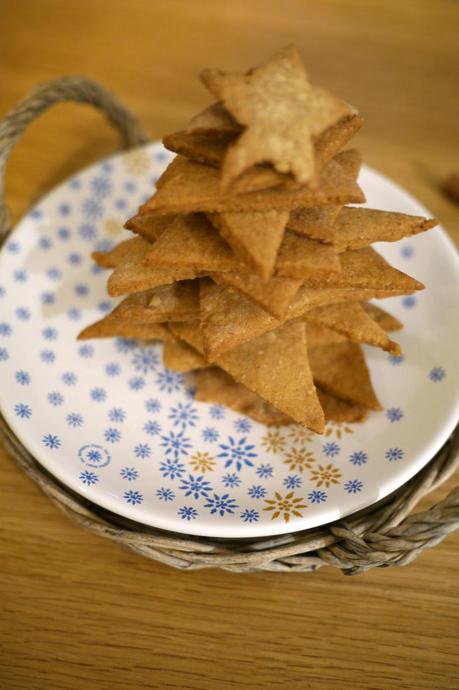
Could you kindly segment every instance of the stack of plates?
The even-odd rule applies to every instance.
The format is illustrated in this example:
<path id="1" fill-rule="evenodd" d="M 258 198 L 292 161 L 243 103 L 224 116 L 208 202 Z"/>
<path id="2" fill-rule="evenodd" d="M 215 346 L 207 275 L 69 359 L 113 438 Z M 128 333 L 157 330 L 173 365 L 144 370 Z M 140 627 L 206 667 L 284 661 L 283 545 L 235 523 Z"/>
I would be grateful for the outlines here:
<path id="1" fill-rule="evenodd" d="M 393 244 L 381 244 L 377 248 L 390 262 L 426 283 L 427 289 L 416 295 L 385 300 L 383 305 L 405 324 L 398 337 L 404 355 L 398 358 L 367 347 L 367 357 L 375 387 L 386 411 L 372 414 L 364 424 L 328 424 L 323 438 L 298 425 L 270 429 L 224 407 L 194 402 L 193 375 L 176 374 L 162 367 L 161 345 L 118 339 L 79 342 L 76 338 L 81 329 L 107 312 L 118 302 L 106 297 L 106 274 L 94 265 L 89 255 L 93 249 L 105 249 L 123 238 L 122 224 L 148 196 L 170 156 L 159 144 L 152 144 L 94 165 L 54 190 L 29 212 L 3 245 L 0 256 L 0 410 L 11 429 L 35 458 L 64 484 L 102 507 L 141 523 L 176 532 L 215 537 L 259 537 L 315 527 L 367 507 L 401 486 L 427 463 L 446 440 L 459 418 L 459 371 L 457 367 L 459 264 L 454 247 L 442 229 Z M 383 176 L 364 166 L 359 180 L 370 207 L 421 215 L 430 215 L 418 202 Z"/>

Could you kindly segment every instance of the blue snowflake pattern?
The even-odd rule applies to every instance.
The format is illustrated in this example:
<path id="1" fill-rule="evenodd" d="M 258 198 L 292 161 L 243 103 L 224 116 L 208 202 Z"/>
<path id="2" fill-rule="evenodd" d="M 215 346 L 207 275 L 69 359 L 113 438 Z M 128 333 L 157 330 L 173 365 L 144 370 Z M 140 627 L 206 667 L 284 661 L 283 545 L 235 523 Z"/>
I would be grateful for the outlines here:
<path id="1" fill-rule="evenodd" d="M 89 221 L 94 221 L 100 219 L 103 214 L 103 206 L 100 201 L 96 198 L 88 198 L 83 201 L 81 208 L 84 217 Z"/>
<path id="2" fill-rule="evenodd" d="M 165 455 L 167 456 L 173 454 L 176 459 L 181 455 L 188 455 L 188 452 L 191 447 L 190 439 L 184 436 L 184 432 L 182 431 L 177 433 L 170 431 L 168 435 L 162 435 L 161 437 L 162 441 L 161 446 L 165 448 Z"/>
<path id="3" fill-rule="evenodd" d="M 127 503 L 131 505 L 138 505 L 142 503 L 143 501 L 143 494 L 140 492 L 136 490 L 129 490 L 124 492 L 124 498 Z"/>
<path id="4" fill-rule="evenodd" d="M 218 441 L 219 437 L 219 433 L 215 428 L 211 427 L 206 427 L 202 430 L 201 435 L 204 441 L 211 443 L 214 443 Z"/>
<path id="5" fill-rule="evenodd" d="M 321 503 L 326 502 L 327 498 L 327 494 L 325 491 L 321 490 L 312 490 L 308 495 L 308 500 L 312 503 L 320 504 Z"/>
<path id="6" fill-rule="evenodd" d="M 81 482 L 87 486 L 91 486 L 97 483 L 99 479 L 97 474 L 93 472 L 86 470 L 80 473 L 79 477 Z"/>
<path id="7" fill-rule="evenodd" d="M 187 386 L 185 389 L 185 394 L 187 399 L 192 400 L 196 399 L 195 398 L 196 392 L 196 386 Z"/>
<path id="8" fill-rule="evenodd" d="M 138 391 L 143 389 L 145 386 L 146 382 L 144 378 L 140 376 L 135 376 L 130 379 L 128 383 L 130 389 L 134 391 Z"/>
<path id="9" fill-rule="evenodd" d="M 9 354 L 7 349 L 2 347 L 0 347 L 0 361 L 7 361 L 9 357 Z"/>
<path id="10" fill-rule="evenodd" d="M 20 246 L 17 242 L 13 241 L 9 241 L 6 246 L 7 251 L 12 254 L 18 254 L 20 250 Z"/>
<path id="11" fill-rule="evenodd" d="M 15 375 L 16 380 L 18 384 L 23 385 L 29 385 L 31 381 L 31 377 L 30 377 L 29 373 L 23 370 L 18 370 Z"/>
<path id="12" fill-rule="evenodd" d="M 126 415 L 126 414 L 122 408 L 113 408 L 109 411 L 108 416 L 110 421 L 114 423 L 121 423 L 125 421 Z"/>
<path id="13" fill-rule="evenodd" d="M 15 405 L 14 410 L 17 417 L 24 419 L 29 419 L 32 415 L 32 411 L 29 405 L 23 403 L 19 403 Z"/>
<path id="14" fill-rule="evenodd" d="M 252 450 L 256 447 L 252 444 L 247 444 L 247 437 L 242 437 L 237 440 L 230 436 L 229 435 L 227 444 L 218 444 L 223 451 L 216 456 L 225 460 L 224 468 L 228 468 L 234 464 L 237 471 L 240 471 L 244 465 L 251 467 L 254 467 L 253 459 L 258 455 Z"/>
<path id="15" fill-rule="evenodd" d="M 259 485 L 252 485 L 248 490 L 247 492 L 250 497 L 254 499 L 260 499 L 265 497 L 267 493 L 267 491 L 263 486 Z"/>
<path id="16" fill-rule="evenodd" d="M 195 508 L 188 506 L 182 506 L 177 512 L 177 513 L 181 518 L 181 519 L 189 521 L 196 518 L 198 516 L 198 512 Z"/>
<path id="17" fill-rule="evenodd" d="M 91 269 L 90 269 L 93 274 L 97 275 L 103 272 L 104 269 L 96 264 L 92 264 Z"/>
<path id="18" fill-rule="evenodd" d="M 55 300 L 55 294 L 49 291 L 46 291 L 41 294 L 40 299 L 42 304 L 45 305 L 50 305 L 54 304 Z"/>
<path id="19" fill-rule="evenodd" d="M 241 480 L 239 476 L 235 473 L 229 473 L 223 476 L 222 477 L 222 481 L 223 485 L 227 488 L 232 488 L 240 486 L 241 482 Z"/>
<path id="20" fill-rule="evenodd" d="M 58 210 L 60 215 L 64 216 L 68 216 L 71 212 L 71 207 L 70 205 L 66 203 L 63 203 L 59 205 Z"/>
<path id="21" fill-rule="evenodd" d="M 135 370 L 140 372 L 146 374 L 154 370 L 159 363 L 159 356 L 155 349 L 151 348 L 143 348 L 137 350 L 133 355 L 131 362 Z"/>
<path id="22" fill-rule="evenodd" d="M 115 346 L 117 351 L 123 354 L 126 354 L 132 351 L 136 346 L 136 341 L 133 339 L 120 337 L 115 339 Z"/>
<path id="23" fill-rule="evenodd" d="M 411 245 L 406 245 L 401 247 L 401 255 L 405 258 L 411 258 L 414 254 L 414 249 Z"/>
<path id="24" fill-rule="evenodd" d="M 16 313 L 17 318 L 22 321 L 28 321 L 30 318 L 30 311 L 26 308 L 22 307 L 18 307 L 20 308 L 17 308 L 15 313 Z"/>
<path id="25" fill-rule="evenodd" d="M 103 313 L 108 313 L 111 309 L 112 308 L 112 304 L 108 301 L 102 301 L 97 304 L 99 311 L 101 311 Z"/>
<path id="26" fill-rule="evenodd" d="M 82 316 L 81 310 L 73 307 L 67 310 L 67 315 L 70 320 L 80 320 Z"/>
<path id="27" fill-rule="evenodd" d="M 140 443 L 134 447 L 134 453 L 137 458 L 141 459 L 145 459 L 150 457 L 151 455 L 151 448 L 148 444 L 142 443 Z"/>
<path id="28" fill-rule="evenodd" d="M 117 363 L 111 362 L 112 363 L 108 363 L 105 367 L 105 371 L 106 375 L 111 377 L 115 377 L 119 375 L 121 371 L 121 367 Z"/>
<path id="29" fill-rule="evenodd" d="M 257 522 L 259 519 L 259 513 L 254 509 L 245 509 L 240 515 L 241 519 L 246 523 L 250 523 Z"/>
<path id="30" fill-rule="evenodd" d="M 173 422 L 173 426 L 181 426 L 182 430 L 186 429 L 187 426 L 195 427 L 198 415 L 196 410 L 191 403 L 184 404 L 179 402 L 176 407 L 172 407 L 170 411 L 169 417 Z"/>
<path id="31" fill-rule="evenodd" d="M 82 255 L 76 252 L 73 252 L 68 255 L 67 260 L 70 265 L 79 265 L 82 261 Z"/>
<path id="32" fill-rule="evenodd" d="M 120 470 L 120 475 L 124 480 L 131 481 L 137 480 L 139 476 L 139 472 L 133 467 L 125 467 Z"/>
<path id="33" fill-rule="evenodd" d="M 227 514 L 233 514 L 235 510 L 239 507 L 235 500 L 227 494 L 220 496 L 214 492 L 213 497 L 207 498 L 207 502 L 204 506 L 209 509 L 211 514 L 217 514 L 223 517 Z"/>
<path id="34" fill-rule="evenodd" d="M 272 478 L 273 476 L 273 468 L 271 465 L 265 464 L 261 464 L 256 470 L 256 474 L 261 478 L 263 479 Z"/>
<path id="35" fill-rule="evenodd" d="M 22 270 L 15 270 L 13 276 L 15 281 L 18 282 L 26 282 L 28 277 L 26 271 Z"/>
<path id="36" fill-rule="evenodd" d="M 392 355 L 392 354 L 388 356 L 388 360 L 391 365 L 393 366 L 397 366 L 401 365 L 404 361 L 404 359 L 405 359 L 403 355 Z"/>
<path id="37" fill-rule="evenodd" d="M 145 403 L 145 407 L 146 411 L 153 414 L 161 411 L 161 404 L 158 399 L 149 398 Z"/>
<path id="38" fill-rule="evenodd" d="M 47 250 L 52 246 L 52 242 L 48 237 L 44 236 L 42 236 L 41 238 L 40 236 L 38 243 L 38 247 L 43 250 Z"/>
<path id="39" fill-rule="evenodd" d="M 220 420 L 224 419 L 225 415 L 225 410 L 223 406 L 221 405 L 212 405 L 209 409 L 209 413 L 211 418 L 213 419 Z"/>
<path id="40" fill-rule="evenodd" d="M 324 454 L 328 457 L 333 457 L 337 456 L 340 452 L 341 449 L 339 445 L 335 442 L 328 442 L 323 445 L 322 450 Z"/>
<path id="41" fill-rule="evenodd" d="M 0 298 L 2 298 L 6 295 L 6 291 L 4 287 L 2 286 L 0 286 Z"/>
<path id="42" fill-rule="evenodd" d="M 4 322 L 0 322 L 0 336 L 8 337 L 11 335 L 12 331 L 11 327 L 8 323 Z"/>
<path id="43" fill-rule="evenodd" d="M 61 444 L 61 442 L 58 436 L 56 435 L 50 434 L 46 434 L 48 435 L 43 436 L 42 441 L 45 446 L 46 447 L 52 449 L 56 449 L 60 448 Z"/>
<path id="44" fill-rule="evenodd" d="M 88 295 L 89 291 L 88 285 L 80 283 L 74 286 L 74 291 L 76 295 L 80 297 Z"/>
<path id="45" fill-rule="evenodd" d="M 92 448 L 91 449 L 87 451 L 86 456 L 87 460 L 91 462 L 96 463 L 100 462 L 102 459 L 102 454 L 99 450 Z"/>
<path id="46" fill-rule="evenodd" d="M 124 186 L 124 190 L 129 193 L 136 191 L 136 185 L 132 181 L 128 181 L 122 186 Z"/>
<path id="47" fill-rule="evenodd" d="M 66 241 L 70 238 L 71 234 L 70 230 L 67 228 L 63 227 L 58 230 L 58 234 L 59 238 L 63 241 Z"/>
<path id="48" fill-rule="evenodd" d="M 83 420 L 84 422 L 82 415 L 78 413 L 71 413 L 67 415 L 66 420 L 68 425 L 72 427 L 79 427 L 83 425 Z"/>
<path id="49" fill-rule="evenodd" d="M 185 471 L 185 465 L 176 459 L 173 460 L 168 458 L 166 460 L 160 463 L 160 470 L 164 479 L 169 477 L 173 481 L 176 477 L 180 479 L 183 475 Z"/>
<path id="50" fill-rule="evenodd" d="M 391 423 L 398 422 L 403 418 L 404 414 L 402 410 L 400 408 L 396 407 L 391 407 L 393 408 L 389 408 L 386 412 L 386 416 L 387 418 Z"/>
<path id="51" fill-rule="evenodd" d="M 29 216 L 35 220 L 39 220 L 42 218 L 43 214 L 44 213 L 40 210 L 42 209 L 40 209 L 36 208 L 32 209 Z"/>
<path id="52" fill-rule="evenodd" d="M 55 281 L 59 280 L 61 277 L 61 271 L 56 267 L 52 267 L 47 270 L 47 275 L 50 280 Z"/>
<path id="53" fill-rule="evenodd" d="M 112 443 L 116 443 L 120 441 L 121 439 L 121 433 L 118 429 L 111 427 L 110 427 L 104 431 L 104 437 L 107 442 Z"/>
<path id="54" fill-rule="evenodd" d="M 168 369 L 164 369 L 163 371 L 158 373 L 156 377 L 156 383 L 159 387 L 161 392 L 171 393 L 179 390 L 183 384 L 184 378 L 183 374 L 176 372 L 174 372 Z"/>
<path id="55" fill-rule="evenodd" d="M 414 308 L 417 302 L 417 298 L 413 295 L 408 295 L 410 296 L 407 296 L 402 299 L 402 303 L 403 307 L 407 309 L 411 309 Z"/>
<path id="56" fill-rule="evenodd" d="M 173 501 L 175 498 L 175 494 L 170 488 L 162 487 L 158 489 L 157 488 L 156 495 L 159 500 L 161 500 L 167 502 Z"/>
<path id="57" fill-rule="evenodd" d="M 208 498 L 208 492 L 213 490 L 209 481 L 205 479 L 203 475 L 196 477 L 189 473 L 188 479 L 182 479 L 179 489 L 185 492 L 185 497 L 192 496 L 197 500 L 201 497 Z"/>
<path id="58" fill-rule="evenodd" d="M 103 388 L 99 387 L 94 387 L 96 388 L 91 389 L 90 394 L 91 399 L 96 402 L 103 402 L 106 400 L 107 396 L 106 392 Z"/>
<path id="59" fill-rule="evenodd" d="M 47 327 L 42 330 L 42 337 L 46 340 L 50 341 L 54 341 L 57 340 L 58 336 L 58 332 L 55 328 L 51 327 Z"/>
<path id="60" fill-rule="evenodd" d="M 249 420 L 244 418 L 239 418 L 241 419 L 237 419 L 234 423 L 234 427 L 238 433 L 245 434 L 249 433 L 252 427 L 252 425 Z"/>
<path id="61" fill-rule="evenodd" d="M 349 456 L 349 460 L 353 465 L 360 466 L 366 463 L 368 459 L 368 454 L 364 451 L 355 451 Z"/>
<path id="62" fill-rule="evenodd" d="M 72 178 L 69 182 L 69 187 L 73 190 L 80 189 L 81 187 L 81 181 L 77 178 Z"/>
<path id="63" fill-rule="evenodd" d="M 145 423 L 143 429 L 147 435 L 154 436 L 160 434 L 161 430 L 161 426 L 160 425 L 157 421 L 149 420 Z"/>
<path id="64" fill-rule="evenodd" d="M 386 459 L 390 461 L 396 461 L 401 460 L 404 456 L 404 451 L 397 447 L 393 447 L 395 448 L 390 448 L 386 451 L 385 456 Z"/>
<path id="65" fill-rule="evenodd" d="M 62 395 L 58 392 L 54 391 L 48 394 L 47 398 L 50 405 L 55 406 L 55 407 L 60 406 L 64 403 L 64 399 Z"/>
<path id="66" fill-rule="evenodd" d="M 94 348 L 92 345 L 88 344 L 82 344 L 78 349 L 78 353 L 80 357 L 85 358 L 89 358 L 93 357 L 94 353 Z"/>
<path id="67" fill-rule="evenodd" d="M 362 490 L 363 486 L 363 482 L 357 479 L 353 479 L 355 480 L 349 480 L 345 483 L 344 488 L 346 492 L 350 494 L 354 494 L 358 493 Z"/>
<path id="68" fill-rule="evenodd" d="M 111 194 L 113 186 L 111 181 L 108 177 L 104 176 L 98 176 L 93 178 L 90 182 L 90 187 L 95 197 L 102 199 L 107 197 Z"/>
<path id="69" fill-rule="evenodd" d="M 63 383 L 67 386 L 73 386 L 77 384 L 78 378 L 74 372 L 64 372 L 61 377 Z"/>
<path id="70" fill-rule="evenodd" d="M 114 244 L 114 240 L 108 238 L 104 238 L 100 240 L 95 244 L 95 249 L 98 251 L 108 251 L 113 248 Z"/>
<path id="71" fill-rule="evenodd" d="M 126 202 L 123 198 L 119 198 L 115 201 L 115 205 L 116 209 L 121 210 L 123 210 L 126 206 Z"/>
<path id="72" fill-rule="evenodd" d="M 294 489 L 299 488 L 302 484 L 302 479 L 297 475 L 290 475 L 286 477 L 285 477 L 283 481 L 284 486 L 288 489 Z"/>
<path id="73" fill-rule="evenodd" d="M 446 372 L 444 368 L 440 366 L 435 366 L 437 367 L 433 367 L 429 373 L 429 379 L 433 382 L 435 383 L 440 382 L 446 377 Z"/>

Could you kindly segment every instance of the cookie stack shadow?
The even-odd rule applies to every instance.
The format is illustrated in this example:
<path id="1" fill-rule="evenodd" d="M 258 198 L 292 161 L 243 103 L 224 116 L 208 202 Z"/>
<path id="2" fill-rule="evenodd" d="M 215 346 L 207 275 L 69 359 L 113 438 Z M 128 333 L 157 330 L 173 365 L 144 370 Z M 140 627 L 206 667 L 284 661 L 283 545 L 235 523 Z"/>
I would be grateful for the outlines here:
<path id="1" fill-rule="evenodd" d="M 122 337 L 164 341 L 163 364 L 172 371 L 196 372 L 196 400 L 225 405 L 266 424 L 300 423 L 321 434 L 326 420 L 353 422 L 365 419 L 369 410 L 381 410 L 361 347 L 364 343 L 398 356 L 401 348 L 387 334 L 402 328 L 402 323 L 369 300 L 409 294 L 425 286 L 387 263 L 371 245 L 376 242 L 399 240 L 435 226 L 434 220 L 355 206 L 366 200 L 357 182 L 361 161 L 358 151 L 344 148 L 363 123 L 355 109 L 322 89 L 310 85 L 296 49 L 288 48 L 260 67 L 242 76 L 207 69 L 200 76 L 217 101 L 193 118 L 185 129 L 165 137 L 164 146 L 177 154 L 157 182 L 156 192 L 124 226 L 135 235 L 106 252 L 93 253 L 97 265 L 112 270 L 108 280 L 108 294 L 124 298 L 108 316 L 84 329 L 79 338 Z"/>

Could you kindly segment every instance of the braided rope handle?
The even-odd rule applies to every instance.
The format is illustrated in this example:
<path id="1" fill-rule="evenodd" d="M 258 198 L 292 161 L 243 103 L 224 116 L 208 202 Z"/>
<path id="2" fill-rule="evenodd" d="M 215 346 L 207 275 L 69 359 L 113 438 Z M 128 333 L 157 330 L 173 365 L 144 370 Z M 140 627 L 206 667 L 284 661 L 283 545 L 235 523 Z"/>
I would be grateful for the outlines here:
<path id="1" fill-rule="evenodd" d="M 179 535 L 139 525 L 94 505 L 61 484 L 39 464 L 10 429 L 0 413 L 0 437 L 21 468 L 67 516 L 84 528 L 124 545 L 143 556 L 183 569 L 217 567 L 236 572 L 249 572 L 257 570 L 284 571 L 313 571 L 325 565 L 341 568 L 345 574 L 360 573 L 374 567 L 405 565 L 415 559 L 423 550 L 434 546 L 459 527 L 459 488 L 454 489 L 443 501 L 420 513 L 410 513 L 421 499 L 448 479 L 459 466 L 459 428 L 427 466 L 386 501 L 341 521 L 316 529 L 257 540 L 216 540 Z M 150 139 L 135 116 L 120 104 L 117 99 L 98 83 L 82 77 L 66 77 L 39 85 L 0 122 L 0 242 L 9 230 L 9 214 L 4 201 L 4 173 L 9 154 L 28 124 L 54 103 L 72 101 L 93 105 L 103 111 L 111 122 L 120 130 L 125 148 L 146 144 Z"/>
<path id="2" fill-rule="evenodd" d="M 122 138 L 123 148 L 129 148 L 145 144 L 150 140 L 148 135 L 136 117 L 118 101 L 116 97 L 97 82 L 80 76 L 68 76 L 56 80 L 52 80 L 39 85 L 14 107 L 0 122 L 0 238 L 6 235 L 10 228 L 10 215 L 4 201 L 4 181 L 6 165 L 10 154 L 14 146 L 20 139 L 27 126 L 51 106 L 61 102 L 74 102 L 91 105 L 102 111 L 113 125 L 119 129 Z"/>

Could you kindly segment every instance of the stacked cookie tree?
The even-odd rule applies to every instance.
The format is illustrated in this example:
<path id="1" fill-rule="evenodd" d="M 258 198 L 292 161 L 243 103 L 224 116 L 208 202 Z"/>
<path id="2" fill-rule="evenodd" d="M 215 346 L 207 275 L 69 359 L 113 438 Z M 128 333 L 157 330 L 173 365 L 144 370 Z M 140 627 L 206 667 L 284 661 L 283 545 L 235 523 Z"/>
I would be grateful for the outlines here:
<path id="1" fill-rule="evenodd" d="M 289 47 L 260 67 L 244 75 L 205 70 L 200 77 L 217 101 L 193 118 L 185 130 L 165 137 L 164 145 L 178 154 L 157 182 L 157 191 L 125 225 L 137 236 L 124 241 L 108 252 L 96 252 L 93 257 L 100 266 L 113 269 L 107 283 L 110 295 L 125 297 L 107 317 L 83 330 L 79 338 L 122 336 L 164 341 L 164 366 L 177 371 L 197 371 L 196 399 L 225 404 L 267 424 L 301 423 L 320 434 L 326 419 L 353 421 L 364 419 L 368 410 L 381 409 L 370 379 L 361 344 L 365 343 L 398 355 L 401 349 L 386 333 L 401 328 L 400 322 L 367 300 L 411 293 L 424 285 L 388 264 L 370 245 L 378 241 L 395 241 L 433 227 L 434 220 L 351 206 L 366 201 L 357 181 L 361 158 L 356 150 L 342 150 L 363 123 L 355 109 L 323 89 L 310 84 L 297 50 Z"/>

